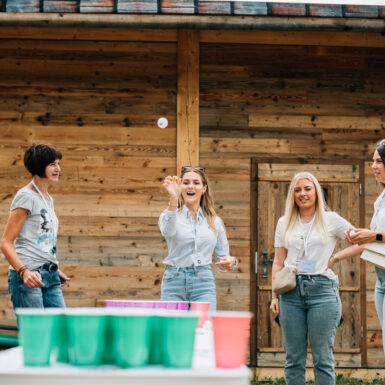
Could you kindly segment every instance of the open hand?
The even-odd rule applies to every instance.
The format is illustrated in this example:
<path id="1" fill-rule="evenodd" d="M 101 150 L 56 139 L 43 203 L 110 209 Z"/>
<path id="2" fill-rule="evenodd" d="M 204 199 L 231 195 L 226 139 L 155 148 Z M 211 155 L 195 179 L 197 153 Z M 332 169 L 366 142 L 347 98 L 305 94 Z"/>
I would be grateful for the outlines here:
<path id="1" fill-rule="evenodd" d="M 170 198 L 178 200 L 181 193 L 181 179 L 176 176 L 168 176 L 164 179 L 163 186 L 164 186 L 168 193 Z"/>
<path id="2" fill-rule="evenodd" d="M 223 257 L 217 257 L 219 260 L 220 261 L 215 263 L 215 264 L 220 267 L 221 271 L 226 272 L 228 272 L 234 265 L 236 261 L 236 258 L 232 256 L 227 256 Z"/>

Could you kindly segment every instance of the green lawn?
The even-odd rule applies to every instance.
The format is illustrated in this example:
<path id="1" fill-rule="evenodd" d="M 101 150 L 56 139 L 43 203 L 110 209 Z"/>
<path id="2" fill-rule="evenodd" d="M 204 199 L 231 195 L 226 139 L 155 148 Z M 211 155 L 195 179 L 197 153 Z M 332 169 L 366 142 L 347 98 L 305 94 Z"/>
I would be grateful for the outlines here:
<path id="1" fill-rule="evenodd" d="M 385 385 L 385 379 L 380 378 L 372 380 L 373 381 L 367 381 L 351 378 L 341 376 L 343 375 L 338 375 L 337 378 L 336 385 Z M 282 377 L 281 379 L 274 380 L 270 379 L 258 379 L 256 380 L 251 382 L 251 385 L 285 385 L 285 381 Z M 306 383 L 309 385 L 314 385 L 314 381 L 310 381 Z"/>

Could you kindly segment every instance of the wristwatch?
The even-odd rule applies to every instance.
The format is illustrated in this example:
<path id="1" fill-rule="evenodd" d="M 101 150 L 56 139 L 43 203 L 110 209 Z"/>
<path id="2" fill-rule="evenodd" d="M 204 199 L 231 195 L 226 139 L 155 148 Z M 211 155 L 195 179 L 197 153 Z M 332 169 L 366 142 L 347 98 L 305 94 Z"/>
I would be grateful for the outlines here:
<path id="1" fill-rule="evenodd" d="M 376 236 L 376 241 L 381 242 L 383 241 L 383 234 L 381 233 L 377 233 Z"/>

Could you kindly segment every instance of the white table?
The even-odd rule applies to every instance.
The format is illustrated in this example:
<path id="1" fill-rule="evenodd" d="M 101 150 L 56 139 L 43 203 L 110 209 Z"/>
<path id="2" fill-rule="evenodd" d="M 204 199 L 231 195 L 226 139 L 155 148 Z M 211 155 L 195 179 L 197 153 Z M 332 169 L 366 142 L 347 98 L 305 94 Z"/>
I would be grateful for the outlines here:
<path id="1" fill-rule="evenodd" d="M 54 364 L 48 367 L 27 367 L 23 365 L 22 349 L 19 347 L 0 352 L 0 385 L 7 385 L 124 385 L 245 385 L 250 385 L 250 370 L 245 366 L 239 369 L 232 369 L 200 368 L 190 369 L 170 369 L 159 366 L 150 366 L 138 369 L 122 369 L 112 366 L 103 366 L 95 368 L 82 368 L 64 364 Z"/>

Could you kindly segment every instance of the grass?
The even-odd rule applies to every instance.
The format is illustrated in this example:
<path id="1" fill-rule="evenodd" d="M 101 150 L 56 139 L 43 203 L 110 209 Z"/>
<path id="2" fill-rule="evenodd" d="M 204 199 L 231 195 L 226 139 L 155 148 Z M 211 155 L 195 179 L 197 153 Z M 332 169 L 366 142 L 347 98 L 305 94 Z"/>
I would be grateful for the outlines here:
<path id="1" fill-rule="evenodd" d="M 336 379 L 336 385 L 385 385 L 385 379 L 379 378 L 374 379 L 370 381 L 366 381 L 359 379 L 345 377 L 339 374 Z M 251 385 L 285 385 L 285 381 L 283 377 L 279 379 L 258 379 L 251 381 Z M 309 381 L 306 385 L 314 385 L 314 381 Z"/>

